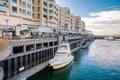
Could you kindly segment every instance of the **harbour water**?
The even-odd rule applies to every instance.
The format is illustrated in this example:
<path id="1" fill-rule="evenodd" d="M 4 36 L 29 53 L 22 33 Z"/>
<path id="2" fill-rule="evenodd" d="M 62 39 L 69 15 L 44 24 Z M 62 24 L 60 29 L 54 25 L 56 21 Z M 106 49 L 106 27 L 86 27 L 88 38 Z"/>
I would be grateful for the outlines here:
<path id="1" fill-rule="evenodd" d="M 95 40 L 88 48 L 79 50 L 73 53 L 74 57 L 75 57 L 73 62 L 71 64 L 64 68 L 59 70 L 53 70 L 52 68 L 48 67 L 40 72 L 29 78 L 28 80 L 120 80 L 120 41 L 116 41 L 100 40 Z"/>

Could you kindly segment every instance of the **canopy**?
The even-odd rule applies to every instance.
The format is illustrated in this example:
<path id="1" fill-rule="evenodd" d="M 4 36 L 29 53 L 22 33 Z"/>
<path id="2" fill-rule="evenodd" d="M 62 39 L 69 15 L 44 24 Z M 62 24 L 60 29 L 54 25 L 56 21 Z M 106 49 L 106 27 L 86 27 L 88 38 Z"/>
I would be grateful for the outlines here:
<path id="1" fill-rule="evenodd" d="M 8 28 L 4 27 L 2 30 L 5 32 L 13 32 L 16 31 L 12 28 Z"/>
<path id="2" fill-rule="evenodd" d="M 60 33 L 68 33 L 68 31 L 66 30 L 60 30 Z"/>
<path id="3" fill-rule="evenodd" d="M 33 32 L 40 32 L 51 33 L 50 28 L 44 27 L 39 27 L 39 28 L 32 31 Z"/>
<path id="4" fill-rule="evenodd" d="M 76 34 L 80 34 L 77 32 L 73 31 L 69 31 L 69 33 Z"/>
<path id="5" fill-rule="evenodd" d="M 21 30 L 21 31 L 24 30 L 28 29 L 28 25 L 22 25 Z"/>

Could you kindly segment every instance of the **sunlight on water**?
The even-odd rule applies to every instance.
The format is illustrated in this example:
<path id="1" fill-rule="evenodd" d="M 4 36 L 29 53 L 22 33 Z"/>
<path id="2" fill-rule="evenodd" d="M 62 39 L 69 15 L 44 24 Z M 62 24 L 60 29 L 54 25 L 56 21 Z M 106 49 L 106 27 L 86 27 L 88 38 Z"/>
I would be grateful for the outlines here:
<path id="1" fill-rule="evenodd" d="M 46 69 L 30 78 L 27 80 L 120 80 L 120 42 L 116 41 L 99 40 L 95 40 L 89 47 L 90 48 L 81 49 L 73 53 L 74 57 L 74 59 L 73 63 L 72 63 L 66 67 L 62 69 L 55 71 L 57 70 L 53 70 L 50 68 Z"/>
<path id="2" fill-rule="evenodd" d="M 120 68 L 118 68 L 120 65 L 120 42 L 114 41 L 100 40 L 95 40 L 95 42 L 93 42 L 89 49 L 89 55 L 88 53 L 89 58 L 92 58 L 96 60 L 98 64 L 99 65 L 103 65 L 103 67 L 108 69 L 111 68 L 116 69 L 114 70 L 119 70 L 120 72 Z"/>

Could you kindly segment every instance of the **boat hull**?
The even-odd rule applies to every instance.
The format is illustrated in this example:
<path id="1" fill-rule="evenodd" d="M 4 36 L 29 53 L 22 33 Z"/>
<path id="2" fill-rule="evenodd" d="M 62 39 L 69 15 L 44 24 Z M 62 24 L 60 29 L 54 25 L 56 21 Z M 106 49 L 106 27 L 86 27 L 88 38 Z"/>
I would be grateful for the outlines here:
<path id="1" fill-rule="evenodd" d="M 54 70 L 59 69 L 60 69 L 66 66 L 72 62 L 74 58 L 74 56 L 70 56 L 72 57 L 67 61 L 59 64 L 54 64 L 50 66 L 52 66 Z"/>

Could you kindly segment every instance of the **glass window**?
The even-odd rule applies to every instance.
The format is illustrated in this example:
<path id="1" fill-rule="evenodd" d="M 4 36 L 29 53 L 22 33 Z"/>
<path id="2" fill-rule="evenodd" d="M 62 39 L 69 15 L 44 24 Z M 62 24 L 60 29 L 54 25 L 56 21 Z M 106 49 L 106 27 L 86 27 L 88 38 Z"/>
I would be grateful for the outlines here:
<path id="1" fill-rule="evenodd" d="M 31 16 L 31 12 L 29 11 L 27 11 L 27 15 Z"/>
<path id="2" fill-rule="evenodd" d="M 12 2 L 17 3 L 17 0 L 12 0 Z"/>
<path id="3" fill-rule="evenodd" d="M 67 46 L 66 45 L 62 45 L 58 47 L 58 50 L 64 51 L 62 50 L 67 50 Z"/>
<path id="4" fill-rule="evenodd" d="M 31 4 L 27 4 L 27 8 L 31 8 Z"/>

